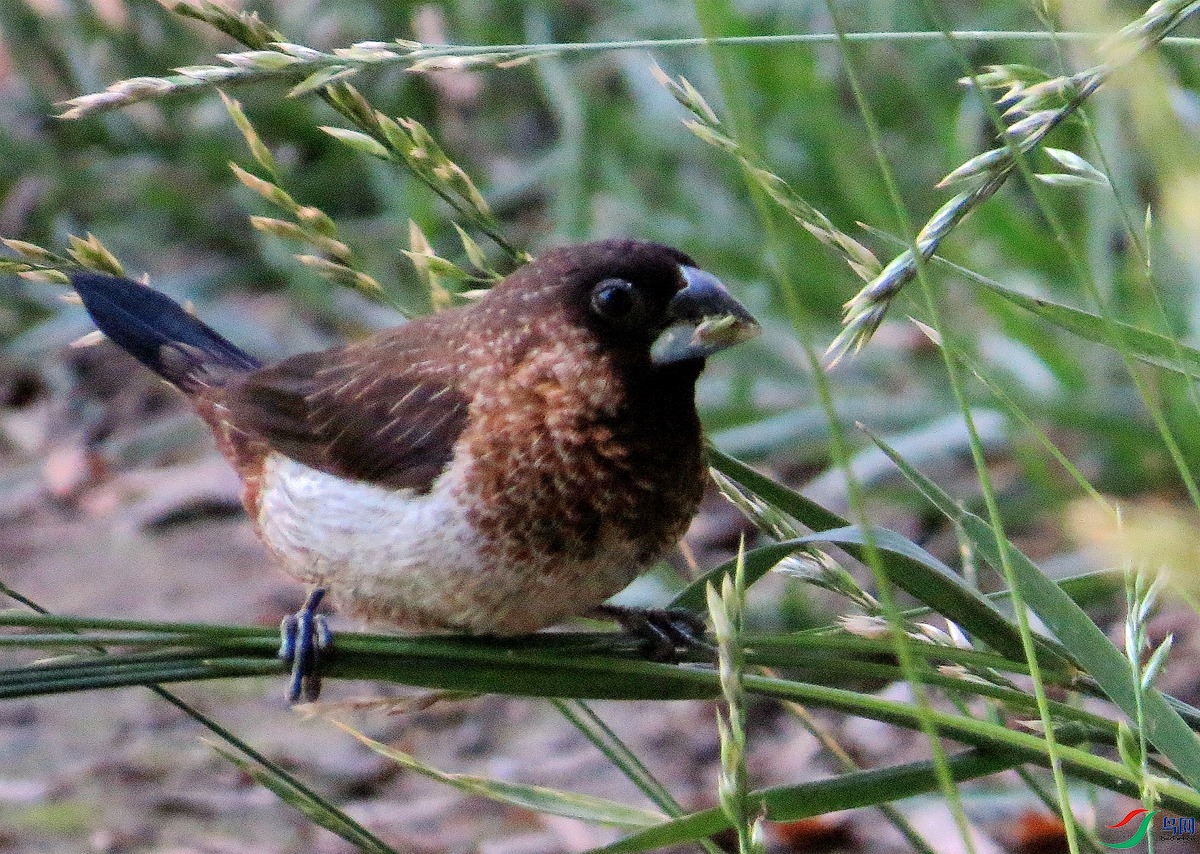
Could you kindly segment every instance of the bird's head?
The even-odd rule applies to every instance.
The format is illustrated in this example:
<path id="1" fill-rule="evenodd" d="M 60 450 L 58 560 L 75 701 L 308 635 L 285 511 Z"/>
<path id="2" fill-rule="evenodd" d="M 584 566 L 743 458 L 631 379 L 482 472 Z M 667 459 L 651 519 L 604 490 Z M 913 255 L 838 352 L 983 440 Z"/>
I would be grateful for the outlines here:
<path id="1" fill-rule="evenodd" d="M 681 252 L 659 244 L 641 241 L 612 239 L 550 250 L 515 272 L 493 290 L 492 299 L 504 305 L 509 322 L 521 323 L 524 318 L 556 315 L 574 327 L 588 331 L 606 351 L 656 365 L 690 364 L 698 370 L 706 357 L 756 336 L 761 331 L 757 322 L 716 277 L 700 269 L 693 260 Z"/>

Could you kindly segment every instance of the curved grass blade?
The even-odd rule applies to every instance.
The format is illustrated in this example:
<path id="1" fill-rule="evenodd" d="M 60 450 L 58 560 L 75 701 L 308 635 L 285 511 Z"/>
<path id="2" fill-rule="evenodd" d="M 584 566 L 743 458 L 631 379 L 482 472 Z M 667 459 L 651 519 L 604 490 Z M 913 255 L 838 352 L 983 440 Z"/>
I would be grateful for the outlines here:
<path id="1" fill-rule="evenodd" d="M 374 740 L 343 722 L 331 720 L 333 724 L 375 752 L 395 762 L 404 768 L 468 794 L 544 814 L 561 816 L 589 823 L 629 828 L 647 827 L 665 819 L 663 814 L 634 807 L 618 802 L 592 796 L 556 790 L 545 787 L 490 779 L 473 775 L 445 773 L 421 762 L 407 753 Z"/>
<path id="2" fill-rule="evenodd" d="M 884 571 L 893 583 L 1009 658 L 1022 658 L 1022 648 L 1017 628 L 1001 611 L 942 562 L 904 537 L 886 529 L 876 528 L 871 531 Z M 722 473 L 816 532 L 797 539 L 756 549 L 745 556 L 747 582 L 751 584 L 784 558 L 805 545 L 820 542 L 833 543 L 859 559 L 865 559 L 864 536 L 859 527 L 710 446 L 708 450 L 710 463 Z M 702 605 L 703 586 L 710 581 L 715 584 L 734 569 L 734 562 L 730 561 L 698 578 L 674 599 L 672 606 L 698 609 Z M 1061 668 L 1069 664 L 1062 651 L 1046 641 L 1043 646 L 1048 662 Z"/>
<path id="3" fill-rule="evenodd" d="M 557 699 L 551 701 L 552 705 L 646 796 L 667 815 L 675 819 L 685 814 L 683 809 L 670 792 L 652 773 L 635 753 L 617 736 L 591 707 L 582 701 L 571 699 Z M 707 840 L 699 840 L 700 846 L 709 854 L 721 854 L 722 849 Z"/>
<path id="4" fill-rule="evenodd" d="M 923 729 L 930 721 L 941 736 L 977 748 L 1001 751 L 1045 768 L 1050 767 L 1051 760 L 1044 736 L 1012 729 L 1005 725 L 935 709 L 919 709 L 914 706 L 852 691 L 764 676 L 746 675 L 745 690 L 758 695 L 790 700 L 879 721 L 913 730 Z M 1066 724 L 1056 727 L 1058 760 L 1065 774 L 1119 793 L 1140 797 L 1144 780 L 1140 770 L 1131 769 L 1122 762 L 1105 758 L 1082 748 L 1068 746 L 1085 741 L 1091 733 L 1087 727 Z M 1200 809 L 1200 790 L 1162 776 L 1154 781 L 1164 807 L 1190 814 Z"/>
<path id="5" fill-rule="evenodd" d="M 1139 710 L 1146 723 L 1146 736 L 1192 786 L 1200 788 L 1200 740 L 1159 691 L 1151 686 L 1146 688 L 1139 705 L 1126 658 L 1078 605 L 1011 543 L 1005 540 L 1009 560 L 1027 604 L 1100 687 L 1106 696 L 1132 720 L 1139 720 Z M 990 565 L 1000 568 L 1001 558 L 994 531 L 982 518 L 961 508 L 937 485 L 907 464 L 891 447 L 868 431 L 871 438 L 896 464 L 905 476 L 941 512 L 961 527 L 977 551 Z"/>
<path id="6" fill-rule="evenodd" d="M 844 527 L 850 524 L 847 520 L 804 496 L 780 484 L 717 448 L 710 443 L 707 448 L 708 461 L 711 466 L 814 531 L 821 531 Z M 696 607 L 704 607 L 703 597 L 697 600 Z"/>
<path id="7" fill-rule="evenodd" d="M 927 761 L 880 769 L 848 773 L 835 778 L 797 785 L 774 787 L 750 792 L 747 796 L 764 804 L 767 819 L 773 821 L 794 821 L 839 810 L 875 805 L 938 790 L 938 784 L 932 763 Z M 698 841 L 730 828 L 729 820 L 718 806 L 660 824 L 607 846 L 594 849 L 587 854 L 630 854 Z M 962 781 L 989 775 L 1022 764 L 1022 759 L 1000 751 L 972 749 L 950 758 L 946 763 L 954 780 Z"/>
<path id="8" fill-rule="evenodd" d="M 316 824 L 330 831 L 368 854 L 398 854 L 395 850 L 381 841 L 356 822 L 336 810 L 292 779 L 278 775 L 256 763 L 248 760 L 216 743 L 205 739 L 206 743 L 219 754 Z"/>
<path id="9" fill-rule="evenodd" d="M 938 559 L 896 532 L 881 528 L 872 528 L 871 535 L 889 579 L 938 613 L 960 625 L 963 629 L 1009 658 L 1021 658 L 1021 649 L 1015 628 L 1003 613 Z M 745 554 L 747 578 L 759 578 L 786 557 L 808 545 L 823 543 L 836 545 L 858 558 L 863 558 L 865 535 L 858 526 L 847 526 L 761 547 Z M 677 607 L 689 607 L 695 584 L 719 579 L 733 570 L 733 562 L 727 562 L 701 577 L 682 592 L 672 604 Z M 1068 663 L 1047 641 L 1044 648 L 1050 663 L 1063 667 Z"/>
<path id="10" fill-rule="evenodd" d="M 1177 339 L 1111 318 L 1107 318 L 1041 298 L 1032 297 L 1007 288 L 992 280 L 974 275 L 969 275 L 971 282 L 1015 305 L 1081 338 L 1115 349 L 1124 348 L 1127 353 L 1140 361 L 1175 372 L 1194 379 L 1200 378 L 1200 350 L 1182 344 Z M 955 265 L 959 272 L 969 272 Z"/>

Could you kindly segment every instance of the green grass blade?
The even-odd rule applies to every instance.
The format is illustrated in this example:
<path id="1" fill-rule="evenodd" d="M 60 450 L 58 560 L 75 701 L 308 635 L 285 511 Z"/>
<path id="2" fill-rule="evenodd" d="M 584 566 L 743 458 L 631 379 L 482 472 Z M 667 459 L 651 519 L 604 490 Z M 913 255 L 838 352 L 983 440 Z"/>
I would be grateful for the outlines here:
<path id="1" fill-rule="evenodd" d="M 935 557 L 895 532 L 877 528 L 870 532 L 885 572 L 892 582 L 934 610 L 957 623 L 965 630 L 1010 658 L 1022 658 L 1022 647 L 1018 631 L 1011 621 L 981 594 Z M 865 559 L 865 538 L 860 528 L 714 448 L 709 447 L 709 461 L 719 471 L 816 532 L 793 541 L 762 547 L 746 554 L 746 577 L 750 583 L 802 545 L 819 542 L 835 544 L 857 558 Z M 716 582 L 734 569 L 732 560 L 692 582 L 671 604 L 678 607 L 700 608 L 705 582 Z M 1045 645 L 1048 662 L 1062 666 L 1066 663 L 1058 652 Z"/>
<path id="2" fill-rule="evenodd" d="M 968 277 L 973 283 L 1013 304 L 1034 314 L 1042 319 L 1079 337 L 1111 348 L 1121 350 L 1136 359 L 1193 378 L 1200 378 L 1200 350 L 1184 345 L 1174 338 L 1129 324 L 1114 318 L 1107 318 L 1041 298 L 1032 297 L 1008 288 L 990 279 L 973 274 Z M 964 273 L 970 273 L 956 265 L 954 269 Z"/>
<path id="3" fill-rule="evenodd" d="M 791 786 L 772 787 L 751 792 L 749 797 L 766 805 L 766 819 L 773 821 L 794 821 L 839 810 L 876 805 L 938 790 L 932 762 L 925 761 L 899 766 L 848 773 L 831 779 Z M 601 848 L 594 849 L 587 854 L 629 854 L 699 841 L 729 828 L 729 820 L 718 806 L 663 823 Z M 953 780 L 962 781 L 989 775 L 1021 764 L 1022 760 L 1002 752 L 975 749 L 966 751 L 947 761 Z"/>
<path id="4" fill-rule="evenodd" d="M 359 824 L 290 778 L 279 775 L 226 749 L 217 743 L 208 743 L 219 754 L 316 824 L 330 831 L 368 854 L 398 854 L 394 849 L 386 845 Z"/>
<path id="5" fill-rule="evenodd" d="M 398 638 L 378 639 L 350 648 L 358 638 L 345 634 L 337 636 L 341 649 L 359 654 L 331 658 L 327 672 L 334 677 L 383 679 L 416 686 L 447 690 L 546 698 L 565 697 L 584 699 L 704 699 L 715 696 L 715 687 L 707 672 L 594 652 L 580 652 L 571 639 L 557 651 L 541 645 L 545 638 L 530 638 L 528 642 L 493 643 L 465 638 L 443 638 L 434 646 L 422 646 L 421 639 Z M 391 651 L 384 659 L 379 656 L 380 641 Z"/>
<path id="6" fill-rule="evenodd" d="M 685 812 L 667 788 L 657 779 L 641 760 L 608 726 L 591 707 L 582 701 L 571 699 L 557 699 L 551 701 L 555 708 L 640 790 L 667 815 L 677 819 Z M 719 854 L 722 850 L 708 840 L 699 840 L 700 844 L 708 854 Z"/>
<path id="7" fill-rule="evenodd" d="M 826 509 L 814 501 L 780 484 L 710 444 L 707 449 L 708 461 L 711 466 L 814 531 L 821 531 L 844 527 L 850 524 L 846 519 Z M 696 601 L 696 607 L 703 607 L 703 597 Z"/>
<path id="8" fill-rule="evenodd" d="M 745 682 L 747 691 L 763 696 L 791 700 L 880 721 L 914 730 L 923 730 L 927 723 L 932 724 L 941 736 L 974 747 L 998 750 L 1045 768 L 1051 767 L 1049 749 L 1044 736 L 1011 729 L 1006 726 L 936 709 L 918 709 L 911 705 L 851 691 L 763 676 L 747 675 Z M 1087 740 L 1088 728 L 1067 724 L 1058 727 L 1056 747 L 1059 761 L 1065 773 L 1109 790 L 1137 797 L 1141 796 L 1142 776 L 1119 761 L 1110 760 L 1083 749 L 1065 746 Z M 1164 807 L 1189 814 L 1200 810 L 1200 791 L 1163 777 L 1155 781 Z"/>
<path id="9" fill-rule="evenodd" d="M 938 613 L 957 623 L 962 628 L 1009 658 L 1021 658 L 1021 647 L 1015 627 L 991 602 L 935 557 L 895 532 L 881 528 L 873 528 L 871 534 L 888 577 L 894 583 Z M 758 578 L 784 558 L 807 545 L 821 543 L 837 545 L 856 557 L 863 558 L 866 536 L 858 526 L 847 526 L 757 548 L 746 555 L 747 579 Z M 672 604 L 681 607 L 690 607 L 696 585 L 715 580 L 732 571 L 732 563 L 727 563 L 707 573 L 683 591 Z M 1044 648 L 1050 662 L 1065 667 L 1064 657 L 1047 642 Z"/>
<path id="10" fill-rule="evenodd" d="M 224 641 L 248 642 L 263 641 L 278 644 L 279 635 L 278 629 L 259 626 L 220 625 L 209 623 L 156 621 L 53 614 L 42 612 L 34 614 L 13 610 L 0 612 L 0 627 L 8 626 L 76 631 L 90 629 L 131 632 L 160 632 L 175 635 L 190 635 L 201 636 L 207 641 L 214 644 Z M 5 588 L 5 595 L 13 596 L 12 592 Z"/>
<path id="11" fill-rule="evenodd" d="M 1137 720 L 1138 703 L 1127 660 L 1080 607 L 1018 550 L 1006 541 L 1009 560 L 1027 604 L 1100 687 L 1108 698 L 1132 719 Z M 1190 784 L 1200 789 L 1200 744 L 1183 719 L 1157 689 L 1148 686 L 1142 700 L 1142 713 L 1147 723 L 1147 737 Z M 872 436 L 877 445 L 892 458 L 904 474 L 938 510 L 961 526 L 977 551 L 991 566 L 1000 567 L 1001 559 L 994 531 L 983 519 L 962 509 L 934 483 L 912 468 L 878 437 Z"/>
<path id="12" fill-rule="evenodd" d="M 353 844 L 358 844 L 361 851 L 392 852 L 390 848 L 347 814 L 312 790 L 286 770 L 259 752 L 229 730 L 160 687 L 152 685 L 151 690 L 165 701 L 178 708 L 240 753 L 240 758 L 219 747 L 217 751 L 247 771 L 246 761 L 259 771 L 256 779 L 274 781 L 268 788 L 277 793 L 286 790 L 295 800 L 305 802 L 315 811 L 320 812 L 330 822 L 324 825 Z"/>
<path id="13" fill-rule="evenodd" d="M 226 660 L 197 662 L 186 656 L 177 661 L 164 661 L 158 665 L 125 666 L 117 656 L 109 656 L 113 663 L 76 676 L 41 676 L 34 667 L 23 680 L 11 680 L 7 685 L 0 687 L 0 700 L 114 688 L 194 681 L 235 676 L 264 675 L 279 672 L 279 666 L 257 661 L 242 661 Z"/>
<path id="14" fill-rule="evenodd" d="M 633 807 L 615 801 L 582 794 L 561 791 L 539 786 L 502 781 L 471 775 L 446 773 L 425 764 L 406 753 L 377 741 L 342 722 L 333 720 L 333 724 L 375 752 L 395 762 L 404 768 L 468 794 L 539 813 L 566 817 L 589 823 L 629 828 L 646 827 L 663 820 L 663 814 Z"/>

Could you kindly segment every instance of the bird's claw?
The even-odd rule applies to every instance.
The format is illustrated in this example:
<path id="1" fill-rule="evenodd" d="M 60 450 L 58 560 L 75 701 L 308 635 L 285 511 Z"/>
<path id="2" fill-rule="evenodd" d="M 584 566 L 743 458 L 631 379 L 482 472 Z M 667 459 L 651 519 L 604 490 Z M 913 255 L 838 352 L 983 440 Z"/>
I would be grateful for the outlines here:
<path id="1" fill-rule="evenodd" d="M 332 646 L 332 636 L 326 617 L 315 612 L 327 592 L 322 587 L 312 590 L 300 611 L 284 617 L 280 625 L 281 643 L 277 656 L 290 667 L 290 677 L 286 694 L 289 703 L 294 704 L 302 700 L 312 702 L 318 699 L 321 689 L 321 679 L 320 666 L 322 658 Z"/>
<path id="2" fill-rule="evenodd" d="M 713 646 L 705 640 L 706 628 L 702 615 L 688 609 L 676 608 L 648 609 L 611 605 L 602 605 L 596 611 L 599 616 L 617 622 L 626 634 L 641 641 L 646 655 L 652 661 L 666 663 L 678 663 L 682 651 L 697 649 L 711 650 Z"/>

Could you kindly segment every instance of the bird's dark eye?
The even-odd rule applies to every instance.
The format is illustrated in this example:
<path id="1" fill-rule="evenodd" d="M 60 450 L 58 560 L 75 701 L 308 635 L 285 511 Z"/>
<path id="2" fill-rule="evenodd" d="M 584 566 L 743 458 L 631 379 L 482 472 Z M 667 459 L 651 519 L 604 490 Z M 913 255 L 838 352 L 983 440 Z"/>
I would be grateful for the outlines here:
<path id="1" fill-rule="evenodd" d="M 642 297 L 631 282 L 621 279 L 614 278 L 603 280 L 592 289 L 591 303 L 594 311 L 604 318 L 615 321 L 626 321 L 638 314 L 642 304 Z"/>

